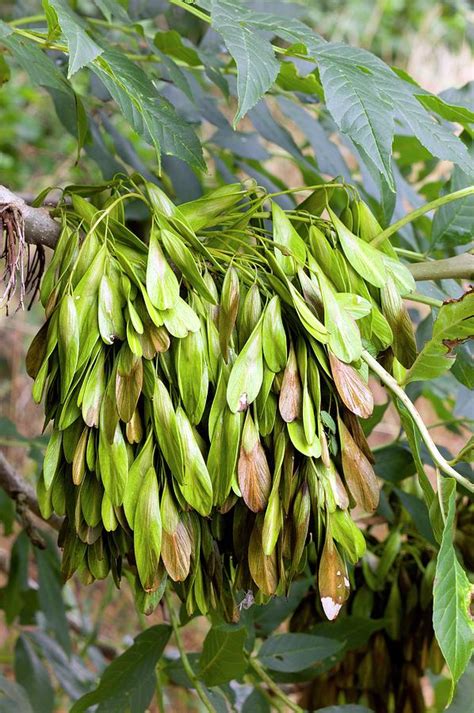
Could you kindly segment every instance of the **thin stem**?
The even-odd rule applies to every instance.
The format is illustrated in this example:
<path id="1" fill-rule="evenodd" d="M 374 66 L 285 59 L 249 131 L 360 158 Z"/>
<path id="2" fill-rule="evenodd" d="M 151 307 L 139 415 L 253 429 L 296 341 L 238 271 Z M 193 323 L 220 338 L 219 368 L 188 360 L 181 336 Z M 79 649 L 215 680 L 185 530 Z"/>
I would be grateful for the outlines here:
<path id="1" fill-rule="evenodd" d="M 267 673 L 261 664 L 256 658 L 250 657 L 249 660 L 249 665 L 263 682 L 267 684 L 268 688 L 273 692 L 275 696 L 289 708 L 296 713 L 304 713 L 304 710 L 288 697 Z"/>
<path id="2" fill-rule="evenodd" d="M 344 183 L 330 183 L 317 184 L 308 186 L 303 186 L 292 188 L 287 189 L 272 193 L 268 193 L 266 197 L 271 198 L 279 196 L 288 194 L 308 191 L 312 191 L 320 189 L 322 190 L 328 188 L 343 188 L 347 189 L 351 187 Z"/>
<path id="3" fill-rule="evenodd" d="M 405 257 L 414 261 L 419 262 L 426 262 L 426 255 L 418 252 L 402 248 L 394 247 L 395 252 L 402 257 Z"/>
<path id="4" fill-rule="evenodd" d="M 388 238 L 405 225 L 415 220 L 425 214 L 453 201 L 458 200 L 470 195 L 474 194 L 474 186 L 469 186 L 452 193 L 438 198 L 409 213 L 398 221 L 384 230 L 372 240 L 371 244 L 375 246 L 381 243 L 384 239 Z"/>
<path id="5" fill-rule="evenodd" d="M 185 10 L 190 13 L 194 15 L 205 22 L 210 24 L 211 20 L 210 16 L 205 13 L 194 6 L 182 0 L 170 0 L 170 3 Z"/>
<path id="6" fill-rule="evenodd" d="M 436 465 L 448 476 L 452 477 L 470 492 L 474 492 L 474 484 L 465 478 L 452 468 L 441 454 L 433 441 L 427 428 L 421 416 L 405 392 L 393 377 L 365 350 L 361 354 L 363 360 L 367 363 L 370 368 L 380 379 L 385 386 L 401 401 L 408 411 L 422 438 L 431 457 Z"/>
<path id="7" fill-rule="evenodd" d="M 164 595 L 178 649 L 180 654 L 183 667 L 187 675 L 206 709 L 210 713 L 214 713 L 214 709 L 207 697 L 204 689 L 201 683 L 197 677 L 193 669 L 187 656 L 183 641 L 181 637 L 179 619 L 174 608 L 170 592 L 166 589 Z"/>
<path id="8" fill-rule="evenodd" d="M 455 418 L 444 421 L 443 420 L 435 422 L 427 427 L 430 430 L 435 428 L 451 426 L 452 425 L 464 425 L 466 426 L 471 423 L 474 423 L 474 419 L 466 417 L 462 418 Z"/>
<path id="9" fill-rule="evenodd" d="M 429 297 L 418 293 L 411 293 L 403 298 L 405 299 L 435 307 L 439 308 L 443 305 L 443 301 L 438 299 Z"/>
<path id="10" fill-rule="evenodd" d="M 47 20 L 45 14 L 38 14 L 34 15 L 18 18 L 9 22 L 10 27 L 16 27 L 27 24 L 34 23 Z"/>

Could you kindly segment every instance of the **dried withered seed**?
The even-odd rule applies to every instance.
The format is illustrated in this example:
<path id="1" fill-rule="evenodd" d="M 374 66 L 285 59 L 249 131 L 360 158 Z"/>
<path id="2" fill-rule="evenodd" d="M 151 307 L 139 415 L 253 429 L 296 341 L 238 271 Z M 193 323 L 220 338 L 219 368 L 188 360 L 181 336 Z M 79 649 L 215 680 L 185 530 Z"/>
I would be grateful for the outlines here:
<path id="1" fill-rule="evenodd" d="M 370 447 L 361 424 L 359 420 L 351 411 L 341 408 L 342 417 L 344 422 L 351 434 L 354 440 L 365 456 L 370 463 L 374 465 L 375 459 Z"/>
<path id="2" fill-rule="evenodd" d="M 260 437 L 249 410 L 247 413 L 243 429 L 238 466 L 238 480 L 243 499 L 251 511 L 256 512 L 262 511 L 266 506 L 270 492 L 271 484 L 271 475 L 266 455 L 260 440 Z"/>
<path id="3" fill-rule="evenodd" d="M 342 466 L 345 480 L 353 498 L 358 505 L 366 512 L 373 512 L 376 508 L 378 504 L 380 490 L 375 473 L 370 463 L 364 454 L 358 446 L 344 423 L 339 418 L 338 423 L 339 434 L 341 442 L 342 460 Z"/>
<path id="4" fill-rule="evenodd" d="M 350 590 L 350 585 L 345 564 L 339 553 L 328 530 L 319 563 L 318 580 L 318 587 L 322 606 L 326 617 L 330 620 L 334 620 L 337 616 L 342 606 L 348 598 Z"/>
<path id="5" fill-rule="evenodd" d="M 336 388 L 343 402 L 348 409 L 357 415 L 363 418 L 367 418 L 371 415 L 374 405 L 373 395 L 368 385 L 364 383 L 361 377 L 355 368 L 341 361 L 329 351 L 329 357 L 332 374 Z"/>
<path id="6" fill-rule="evenodd" d="M 389 324 L 393 334 L 392 350 L 400 363 L 407 368 L 411 367 L 416 358 L 417 350 L 415 336 L 412 323 L 405 305 L 390 275 L 381 291 L 382 310 Z"/>
<path id="7" fill-rule="evenodd" d="M 265 555 L 262 544 L 263 515 L 261 514 L 256 517 L 250 540 L 248 550 L 248 564 L 252 578 L 255 583 L 263 593 L 269 596 L 275 594 L 278 584 L 278 569 L 276 551 L 274 550 L 271 556 Z"/>
<path id="8" fill-rule="evenodd" d="M 289 354 L 283 377 L 279 398 L 279 411 L 281 416 L 285 422 L 289 423 L 299 418 L 301 414 L 302 402 L 302 389 L 301 382 L 298 370 L 296 355 L 293 344 L 290 344 Z"/>

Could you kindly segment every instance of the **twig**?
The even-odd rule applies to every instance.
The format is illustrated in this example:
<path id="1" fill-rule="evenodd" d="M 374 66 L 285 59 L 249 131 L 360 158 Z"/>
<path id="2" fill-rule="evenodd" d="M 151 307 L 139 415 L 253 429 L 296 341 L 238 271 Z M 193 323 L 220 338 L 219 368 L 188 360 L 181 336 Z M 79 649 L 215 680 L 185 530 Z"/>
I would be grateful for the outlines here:
<path id="1" fill-rule="evenodd" d="M 19 210 L 23 218 L 25 226 L 25 234 L 26 242 L 33 244 L 54 248 L 59 237 L 60 229 L 59 223 L 52 218 L 48 210 L 44 208 L 35 208 L 30 206 L 19 196 L 12 192 L 4 186 L 0 185 L 0 206 L 11 206 Z"/>
<path id="2" fill-rule="evenodd" d="M 21 503 L 20 507 L 26 507 L 40 519 L 48 524 L 54 529 L 59 531 L 62 525 L 63 519 L 54 514 L 49 519 L 45 519 L 42 515 L 35 493 L 34 488 L 28 483 L 18 474 L 7 460 L 0 450 L 0 485 L 16 504 Z"/>
<path id="3" fill-rule="evenodd" d="M 296 713 L 304 713 L 304 710 L 287 696 L 277 684 L 276 684 L 256 658 L 250 657 L 249 659 L 249 663 L 251 667 L 255 672 L 259 678 L 263 681 L 279 700 L 283 702 L 288 708 Z"/>
<path id="4" fill-rule="evenodd" d="M 440 197 L 412 211 L 377 235 L 371 242 L 374 247 L 395 233 L 405 225 L 415 220 L 425 214 L 453 201 L 461 199 L 474 194 L 474 186 L 470 186 Z"/>
<path id="5" fill-rule="evenodd" d="M 474 255 L 470 253 L 465 253 L 449 258 L 411 264 L 407 266 L 412 275 L 416 281 L 450 279 L 470 279 L 474 277 Z"/>
<path id="6" fill-rule="evenodd" d="M 174 633 L 178 650 L 179 650 L 183 667 L 187 675 L 206 709 L 210 713 L 214 713 L 214 709 L 207 697 L 204 688 L 195 673 L 187 656 L 183 641 L 181 637 L 179 620 L 172 602 L 170 591 L 166 590 L 164 596 L 169 614 L 170 620 Z"/>
<path id="7" fill-rule="evenodd" d="M 361 355 L 363 360 L 367 363 L 370 368 L 396 397 L 401 401 L 408 411 L 415 424 L 426 447 L 435 464 L 447 475 L 452 477 L 470 492 L 474 492 L 474 484 L 457 472 L 444 458 L 441 454 L 433 441 L 427 428 L 421 416 L 405 392 L 396 381 L 368 352 L 364 350 Z"/>

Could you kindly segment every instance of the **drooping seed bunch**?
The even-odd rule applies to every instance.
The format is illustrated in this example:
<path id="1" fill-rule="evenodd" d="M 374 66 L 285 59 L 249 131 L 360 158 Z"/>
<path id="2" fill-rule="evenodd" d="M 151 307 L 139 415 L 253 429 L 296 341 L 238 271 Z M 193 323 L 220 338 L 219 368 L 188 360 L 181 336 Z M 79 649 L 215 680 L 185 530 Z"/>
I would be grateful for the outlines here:
<path id="1" fill-rule="evenodd" d="M 317 576 L 322 606 L 328 618 L 334 618 L 349 594 L 348 563 L 355 563 L 365 550 L 365 539 L 350 515 L 351 507 L 370 513 L 378 506 L 378 486 L 360 419 L 369 417 L 374 406 L 362 350 L 410 365 L 416 353 L 412 327 L 401 297 L 413 289 L 412 279 L 387 240 L 376 249 L 370 242 L 382 230 L 367 206 L 347 188 L 320 187 L 296 210 L 285 212 L 260 189 L 231 184 L 177 208 L 156 185 L 120 180 L 94 198 L 102 202 L 98 208 L 71 188 L 72 204 L 62 206 L 62 234 L 40 289 L 47 320 L 32 343 L 26 360 L 37 402 L 44 398 L 46 421 L 54 423 L 37 491 L 44 516 L 55 512 L 66 516 L 60 537 L 65 578 L 78 570 L 85 582 L 103 578 L 111 571 L 118 584 L 123 570 L 134 580 L 137 601 L 144 610 L 151 610 L 162 594 L 168 577 L 190 612 L 219 608 L 229 619 L 237 617 L 236 596 L 241 590 L 261 601 L 272 594 L 285 594 L 292 579 L 307 568 Z M 143 240 L 125 225 L 124 201 L 143 201 L 149 213 L 149 230 Z M 347 203 L 339 218 L 330 206 L 333 194 Z"/>

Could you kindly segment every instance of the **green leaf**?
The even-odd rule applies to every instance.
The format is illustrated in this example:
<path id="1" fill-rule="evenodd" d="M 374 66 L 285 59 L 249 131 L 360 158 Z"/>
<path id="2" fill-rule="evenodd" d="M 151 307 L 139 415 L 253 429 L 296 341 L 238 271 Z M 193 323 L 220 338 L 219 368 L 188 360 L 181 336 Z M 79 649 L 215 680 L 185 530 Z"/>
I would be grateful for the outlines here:
<path id="1" fill-rule="evenodd" d="M 474 223 L 474 194 L 465 197 L 442 206 L 437 210 L 434 216 L 432 225 L 430 250 L 446 246 L 452 247 L 467 243 L 472 239 L 472 227 Z M 448 187 L 450 193 L 471 185 L 473 181 L 472 177 L 462 171 L 459 167 L 455 166 Z"/>
<path id="2" fill-rule="evenodd" d="M 390 92 L 396 112 L 396 117 L 400 122 L 403 128 L 414 135 L 424 147 L 428 149 L 432 155 L 444 160 L 452 161 L 468 174 L 473 174 L 472 161 L 464 144 L 445 124 L 438 122 L 420 102 L 418 94 L 419 88 L 410 81 L 397 78 L 393 71 L 388 78 L 387 90 Z"/>
<path id="3" fill-rule="evenodd" d="M 7 679 L 0 673 L 0 713 L 10 713 L 14 710 L 17 713 L 35 713 L 29 702 L 25 689 L 21 686 Z"/>
<path id="4" fill-rule="evenodd" d="M 157 48 L 167 55 L 171 56 L 186 63 L 191 66 L 197 66 L 201 64 L 201 60 L 198 53 L 192 45 L 175 30 L 167 30 L 169 31 L 158 32 L 154 38 L 154 43 Z"/>
<path id="5" fill-rule="evenodd" d="M 290 634 L 276 634 L 264 641 L 258 653 L 258 660 L 266 667 L 273 670 L 285 672 L 295 672 L 303 670 L 315 663 L 334 656 L 343 647 L 342 643 L 323 637 L 305 634 L 288 633 Z"/>
<path id="6" fill-rule="evenodd" d="M 464 713 L 469 710 L 469 709 L 472 704 L 472 697 L 474 689 L 474 661 L 468 667 L 459 681 L 453 698 L 452 702 L 446 710 L 446 713 Z"/>
<path id="7" fill-rule="evenodd" d="M 48 671 L 39 658 L 29 640 L 20 634 L 15 645 L 15 658 L 14 665 L 16 682 L 23 686 L 27 693 L 33 709 L 37 713 L 49 713 L 53 711 L 54 705 L 54 691 L 51 684 Z"/>
<path id="8" fill-rule="evenodd" d="M 68 44 L 69 56 L 68 78 L 102 54 L 104 50 L 92 39 L 86 30 L 88 25 L 72 10 L 64 0 L 43 0 L 43 5 L 53 7 L 57 14 L 60 26 Z"/>
<path id="9" fill-rule="evenodd" d="M 8 582 L 3 592 L 4 598 L 3 607 L 7 624 L 11 624 L 20 613 L 25 603 L 25 596 L 28 590 L 28 561 L 30 550 L 30 542 L 25 531 L 23 529 L 15 540 L 11 552 L 9 568 Z"/>
<path id="10" fill-rule="evenodd" d="M 238 108 L 234 121 L 234 127 L 272 86 L 278 76 L 280 65 L 276 58 L 270 41 L 252 28 L 247 22 L 249 10 L 230 0 L 212 0 L 211 7 L 211 18 L 212 26 L 223 38 L 229 52 L 236 62 L 238 74 L 237 79 Z"/>
<path id="11" fill-rule="evenodd" d="M 331 638 L 343 644 L 343 649 L 340 653 L 359 649 L 367 643 L 373 633 L 385 627 L 385 619 L 371 619 L 366 617 L 351 615 L 352 616 L 338 617 L 337 621 L 329 622 L 322 622 L 315 625 L 311 630 L 312 633 L 318 636 Z"/>
<path id="12" fill-rule="evenodd" d="M 391 190 L 395 191 L 391 165 L 391 153 L 394 129 L 393 102 L 388 87 L 384 85 L 383 72 L 389 68 L 367 51 L 337 43 L 329 43 L 319 49 L 317 56 L 321 80 L 324 90 L 327 107 L 342 133 L 347 134 L 355 144 L 365 160 L 384 176 Z"/>
<path id="13" fill-rule="evenodd" d="M 95 4 L 99 7 L 101 11 L 109 22 L 114 18 L 125 23 L 130 23 L 130 18 L 127 12 L 119 0 L 94 0 Z"/>
<path id="14" fill-rule="evenodd" d="M 472 124 L 474 121 L 474 112 L 467 107 L 445 102 L 441 97 L 424 93 L 422 94 L 416 94 L 416 97 L 421 104 L 430 111 L 434 112 L 446 120 L 452 122 L 463 124 Z"/>
<path id="15" fill-rule="evenodd" d="M 226 624 L 211 627 L 204 641 L 202 653 L 199 662 L 199 675 L 207 686 L 221 685 L 235 679 L 241 679 L 247 667 L 247 663 L 244 651 L 244 646 L 247 636 L 246 627 Z"/>
<path id="16" fill-rule="evenodd" d="M 150 703 L 156 684 L 155 667 L 162 654 L 171 634 L 171 627 L 164 625 L 157 625 L 148 629 L 135 638 L 133 645 L 119 657 L 112 662 L 104 672 L 97 689 L 79 699 L 71 709 L 71 713 L 81 713 L 94 705 L 99 704 L 96 713 L 125 713 L 129 711 L 136 713 L 144 713 Z"/>
<path id="17" fill-rule="evenodd" d="M 449 480 L 450 489 L 447 515 L 441 545 L 437 558 L 433 597 L 433 625 L 437 640 L 452 676 L 451 700 L 454 687 L 465 669 L 473 652 L 474 642 L 474 626 L 469 611 L 472 592 L 472 587 L 465 572 L 459 562 L 454 547 L 454 525 L 456 506 L 456 485 L 454 480 Z"/>
<path id="18" fill-rule="evenodd" d="M 241 709 L 241 713 L 271 713 L 271 709 L 268 701 L 262 693 L 258 689 L 254 689 L 248 696 L 245 700 Z"/>
<path id="19" fill-rule="evenodd" d="M 431 380 L 441 375 L 453 365 L 455 356 L 451 353 L 453 348 L 461 342 L 474 336 L 474 291 L 465 292 L 461 298 L 447 302 L 443 304 L 434 323 L 432 337 L 425 345 L 406 375 L 405 383 L 422 380 Z"/>
<path id="20" fill-rule="evenodd" d="M 56 549 L 48 541 L 46 550 L 34 549 L 35 557 L 38 569 L 39 581 L 38 599 L 40 607 L 46 619 L 47 627 L 53 631 L 56 638 L 65 652 L 69 654 L 71 650 L 71 643 L 69 635 L 69 629 L 62 594 L 62 585 L 60 571 L 60 565 Z"/>
<path id="21" fill-rule="evenodd" d="M 109 48 L 97 61 L 92 64 L 91 68 L 104 84 L 132 127 L 146 142 L 155 147 L 158 155 L 162 152 L 168 155 L 172 155 L 185 161 L 197 169 L 205 169 L 200 142 L 190 125 L 179 115 L 171 104 L 163 98 L 143 70 L 128 59 L 123 53 Z"/>
<path id="22" fill-rule="evenodd" d="M 48 662 L 61 686 L 61 689 L 71 698 L 75 700 L 87 692 L 95 680 L 95 675 L 86 667 L 81 658 L 75 655 L 67 655 L 57 642 L 39 629 L 35 629 L 30 631 L 25 635 L 33 641 L 34 645 L 40 649 L 43 659 Z"/>

